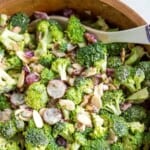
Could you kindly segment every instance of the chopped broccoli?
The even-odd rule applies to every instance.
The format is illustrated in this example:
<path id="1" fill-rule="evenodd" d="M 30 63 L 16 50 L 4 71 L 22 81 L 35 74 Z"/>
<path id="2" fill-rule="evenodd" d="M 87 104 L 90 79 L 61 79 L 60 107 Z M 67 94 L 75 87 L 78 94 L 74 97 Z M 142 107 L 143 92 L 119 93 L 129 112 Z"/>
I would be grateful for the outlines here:
<path id="1" fill-rule="evenodd" d="M 58 123 L 54 125 L 53 129 L 53 133 L 52 133 L 54 138 L 55 138 L 60 135 L 61 136 L 69 142 L 72 142 L 73 140 L 73 134 L 75 130 L 74 126 L 73 125 L 73 124 L 66 122 L 62 122 L 64 123 Z"/>
<path id="2" fill-rule="evenodd" d="M 48 46 L 51 40 L 49 28 L 50 25 L 48 21 L 46 20 L 40 20 L 37 25 L 36 30 L 37 37 L 38 41 L 36 42 L 38 42 L 37 47 L 35 53 L 37 56 L 44 55 L 42 54 L 47 54 L 48 50 Z"/>
<path id="3" fill-rule="evenodd" d="M 2 43 L 8 51 L 14 51 L 23 50 L 24 46 L 24 36 L 23 34 L 19 34 L 9 30 L 6 28 L 4 28 L 0 33 L 0 43 Z"/>
<path id="4" fill-rule="evenodd" d="M 65 96 L 67 99 L 71 100 L 76 104 L 77 104 L 81 103 L 83 94 L 81 90 L 80 92 L 80 89 L 73 87 L 71 87 L 67 89 Z"/>
<path id="5" fill-rule="evenodd" d="M 143 71 L 140 68 L 136 69 L 138 68 L 134 68 L 130 66 L 121 66 L 115 70 L 115 79 L 117 82 L 119 84 L 125 87 L 132 93 L 137 91 L 141 89 L 141 85 L 145 78 L 145 75 Z"/>
<path id="6" fill-rule="evenodd" d="M 116 56 L 110 56 L 112 57 L 108 57 L 107 63 L 107 67 L 110 68 L 117 68 L 121 66 L 122 65 L 124 64 L 122 63 L 120 58 Z"/>
<path id="7" fill-rule="evenodd" d="M 41 150 L 45 150 L 48 144 L 49 140 L 48 138 L 44 133 L 42 129 L 34 128 L 30 128 L 24 133 L 25 139 L 25 146 L 27 150 L 35 150 L 33 149 Z"/>
<path id="8" fill-rule="evenodd" d="M 45 54 L 41 55 L 39 59 L 39 63 L 45 67 L 50 68 L 51 64 L 54 59 L 54 55 L 50 53 Z"/>
<path id="9" fill-rule="evenodd" d="M 107 141 L 103 139 L 96 139 L 94 140 L 89 140 L 87 141 L 87 145 L 82 147 L 81 146 L 81 150 L 110 150 L 110 147 Z"/>
<path id="10" fill-rule="evenodd" d="M 85 42 L 84 41 L 84 34 L 85 30 L 81 23 L 80 22 L 80 21 L 77 17 L 73 16 L 72 15 L 69 19 L 66 31 L 67 35 L 69 39 L 73 44 L 77 44 Z"/>
<path id="11" fill-rule="evenodd" d="M 41 77 L 41 81 L 43 84 L 47 84 L 50 80 L 54 79 L 56 75 L 55 74 L 53 71 L 46 68 L 44 68 L 41 73 L 40 75 Z"/>
<path id="12" fill-rule="evenodd" d="M 113 115 L 111 118 L 110 122 L 110 126 L 118 137 L 122 137 L 128 135 L 128 124 L 123 117 L 119 116 L 117 116 Z"/>
<path id="13" fill-rule="evenodd" d="M 137 133 L 133 135 L 131 134 L 126 135 L 128 136 L 124 136 L 122 142 L 123 140 L 124 149 L 127 150 L 141 150 L 141 148 L 143 140 L 143 133 Z"/>
<path id="14" fill-rule="evenodd" d="M 145 129 L 145 125 L 143 123 L 137 122 L 129 122 L 128 125 L 129 128 L 132 133 L 135 134 L 138 132 L 141 133 L 143 133 Z"/>
<path id="15" fill-rule="evenodd" d="M 107 50 L 109 56 L 119 56 L 120 55 L 123 48 L 127 49 L 126 48 L 129 46 L 125 43 L 109 43 L 111 44 L 106 44 Z"/>
<path id="16" fill-rule="evenodd" d="M 6 72 L 2 69 L 0 67 L 0 94 L 6 92 L 8 92 L 14 89 L 16 85 L 16 81 Z"/>
<path id="17" fill-rule="evenodd" d="M 137 105 L 133 105 L 133 106 L 129 108 L 124 112 L 123 112 L 122 116 L 129 122 L 141 121 L 142 122 L 146 117 L 147 116 L 145 108 L 144 108 L 141 106 Z"/>
<path id="18" fill-rule="evenodd" d="M 144 86 L 145 85 L 149 87 L 150 87 L 150 73 L 149 75 L 150 69 L 150 61 L 141 61 L 135 66 L 138 68 L 142 69 L 145 74 Z"/>
<path id="19" fill-rule="evenodd" d="M 107 51 L 106 46 L 103 44 L 98 42 L 98 43 L 91 44 L 87 46 L 83 47 L 79 49 L 78 50 L 76 56 L 76 58 L 77 62 L 83 66 L 87 67 L 87 68 L 91 66 L 95 66 L 94 65 L 99 68 L 96 69 L 101 70 L 105 70 L 107 61 L 106 59 Z"/>
<path id="20" fill-rule="evenodd" d="M 130 95 L 125 99 L 129 102 L 131 102 L 136 104 L 144 102 L 145 100 L 149 98 L 149 92 L 147 87 L 145 88 L 144 88 L 136 92 L 131 95 Z"/>
<path id="21" fill-rule="evenodd" d="M 88 78 L 80 77 L 78 78 L 76 78 L 74 84 L 75 87 L 79 89 L 80 89 L 81 92 L 86 93 L 91 93 L 93 90 L 93 85 L 94 87 L 92 79 Z"/>
<path id="22" fill-rule="evenodd" d="M 17 132 L 19 132 L 24 131 L 25 127 L 25 124 L 23 120 L 18 119 L 14 119 L 14 123 L 17 130 Z"/>
<path id="23" fill-rule="evenodd" d="M 8 100 L 7 101 L 7 97 L 2 94 L 0 94 L 0 110 L 4 110 L 5 109 L 10 108 L 10 104 Z"/>
<path id="24" fill-rule="evenodd" d="M 63 39 L 64 36 L 63 33 L 61 26 L 57 21 L 53 20 L 49 19 L 51 20 L 48 20 L 50 25 L 49 29 L 50 27 L 50 32 L 53 42 L 59 41 Z"/>
<path id="25" fill-rule="evenodd" d="M 5 137 L 0 136 L 0 150 L 20 150 L 20 148 L 18 142 L 14 140 L 10 140 L 3 138 Z"/>
<path id="26" fill-rule="evenodd" d="M 119 142 L 116 143 L 111 146 L 111 150 L 125 150 L 124 147 L 123 143 Z"/>
<path id="27" fill-rule="evenodd" d="M 107 130 L 107 128 L 105 127 L 103 127 L 104 120 L 98 115 L 97 115 L 93 113 L 92 115 L 92 119 L 94 127 L 94 129 L 92 133 L 89 135 L 94 139 L 101 138 L 105 136 L 106 136 Z"/>
<path id="28" fill-rule="evenodd" d="M 102 97 L 102 109 L 104 109 L 116 115 L 120 115 L 121 114 L 120 105 L 120 104 L 124 102 L 124 95 L 122 90 L 109 90 L 105 92 L 104 93 Z"/>
<path id="29" fill-rule="evenodd" d="M 143 142 L 144 146 L 143 150 L 149 150 L 150 148 L 150 132 L 148 132 L 144 134 L 144 138 Z"/>
<path id="30" fill-rule="evenodd" d="M 86 135 L 84 135 L 80 132 L 75 132 L 74 134 L 74 138 L 76 142 L 80 145 L 85 146 L 87 144 L 87 140 L 85 136 Z"/>
<path id="31" fill-rule="evenodd" d="M 29 16 L 28 16 L 24 13 L 21 12 L 17 13 L 11 16 L 10 20 L 9 21 L 9 26 L 11 30 L 13 27 L 20 27 L 21 31 L 21 33 L 24 33 L 27 29 L 29 24 L 29 20 L 30 22 Z"/>
<path id="32" fill-rule="evenodd" d="M 136 46 L 132 48 L 131 51 L 131 52 L 128 58 L 125 62 L 126 65 L 131 65 L 135 63 L 140 60 L 145 53 L 144 50 L 144 48 L 140 46 Z"/>
<path id="33" fill-rule="evenodd" d="M 45 107 L 45 106 L 48 101 L 48 97 L 45 85 L 40 83 L 41 82 L 35 82 L 29 86 L 26 92 L 25 99 L 26 104 L 30 107 L 34 109 L 39 110 L 41 108 Z"/>
<path id="34" fill-rule="evenodd" d="M 7 71 L 8 70 L 15 70 L 20 72 L 22 68 L 23 65 L 21 60 L 20 60 L 18 56 L 14 55 L 11 56 L 7 58 L 6 57 L 5 63 Z"/>
<path id="35" fill-rule="evenodd" d="M 17 130 L 13 120 L 10 120 L 4 123 L 1 123 L 0 128 L 0 132 L 3 137 L 7 139 L 9 139 L 15 136 L 17 132 Z"/>
<path id="36" fill-rule="evenodd" d="M 56 60 L 52 62 L 51 68 L 54 72 L 59 73 L 61 80 L 65 80 L 66 82 L 67 78 L 67 73 L 66 72 L 67 68 L 70 64 L 70 60 L 67 58 L 60 58 L 56 59 Z"/>

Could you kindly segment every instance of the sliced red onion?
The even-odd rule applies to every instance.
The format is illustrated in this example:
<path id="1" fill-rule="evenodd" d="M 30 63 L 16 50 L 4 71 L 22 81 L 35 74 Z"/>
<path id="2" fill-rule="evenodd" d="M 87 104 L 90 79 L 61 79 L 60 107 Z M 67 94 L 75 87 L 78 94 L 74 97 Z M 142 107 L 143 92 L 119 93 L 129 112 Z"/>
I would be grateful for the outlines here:
<path id="1" fill-rule="evenodd" d="M 24 95 L 21 93 L 16 93 L 16 92 L 12 94 L 10 98 L 11 103 L 16 106 L 18 106 L 24 103 Z"/>
<path id="2" fill-rule="evenodd" d="M 86 32 L 88 33 L 84 33 L 86 34 L 84 35 L 86 39 L 89 43 L 96 43 L 97 41 L 97 40 L 94 34 L 90 33 Z"/>
<path id="3" fill-rule="evenodd" d="M 27 51 L 25 51 L 25 57 L 28 58 L 32 58 L 34 56 L 34 52 L 29 50 Z"/>
<path id="4" fill-rule="evenodd" d="M 31 84 L 34 82 L 40 81 L 39 80 L 39 75 L 35 73 L 31 73 L 27 75 L 25 79 L 25 82 L 30 85 Z"/>
<path id="5" fill-rule="evenodd" d="M 30 73 L 30 69 L 29 66 L 27 66 L 27 65 L 23 67 L 23 71 L 24 70 L 26 75 Z"/>
<path id="6" fill-rule="evenodd" d="M 63 16 L 68 17 L 69 17 L 74 14 L 74 11 L 71 9 L 67 8 L 63 10 Z"/>
<path id="7" fill-rule="evenodd" d="M 107 68 L 106 71 L 107 76 L 108 76 L 112 77 L 114 74 L 114 69 L 112 68 Z"/>
<path id="8" fill-rule="evenodd" d="M 39 11 L 35 11 L 34 14 L 35 18 L 38 19 L 49 19 L 49 17 L 47 13 Z"/>
<path id="9" fill-rule="evenodd" d="M 121 110 L 125 111 L 133 105 L 130 103 L 125 103 L 121 105 Z"/>

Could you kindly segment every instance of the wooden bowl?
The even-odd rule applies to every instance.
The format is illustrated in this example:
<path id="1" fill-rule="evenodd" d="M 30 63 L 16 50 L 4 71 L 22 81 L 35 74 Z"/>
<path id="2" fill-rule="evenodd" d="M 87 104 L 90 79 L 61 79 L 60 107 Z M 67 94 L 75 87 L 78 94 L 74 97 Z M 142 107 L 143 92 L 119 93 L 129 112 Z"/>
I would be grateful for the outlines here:
<path id="1" fill-rule="evenodd" d="M 5 13 L 9 15 L 13 14 L 20 11 L 25 12 L 30 15 L 35 11 L 39 11 L 52 12 L 57 11 L 64 8 L 72 8 L 79 12 L 87 11 L 87 10 L 91 11 L 94 15 L 99 15 L 101 16 L 109 22 L 116 25 L 121 28 L 124 29 L 130 28 L 142 25 L 146 23 L 143 18 L 142 18 L 135 12 L 130 8 L 129 7 L 118 0 L 17 0 L 19 1 L 13 0 L 0 0 L 0 13 Z M 149 49 L 146 45 L 146 49 L 148 50 Z"/>

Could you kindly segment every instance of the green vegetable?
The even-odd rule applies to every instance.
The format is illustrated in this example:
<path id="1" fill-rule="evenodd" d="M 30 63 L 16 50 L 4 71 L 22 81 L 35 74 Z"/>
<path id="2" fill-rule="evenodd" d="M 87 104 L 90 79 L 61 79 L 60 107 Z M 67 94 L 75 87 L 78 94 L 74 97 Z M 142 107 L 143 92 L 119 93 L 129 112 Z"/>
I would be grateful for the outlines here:
<path id="1" fill-rule="evenodd" d="M 83 47 L 78 50 L 77 51 L 76 58 L 77 62 L 83 66 L 87 67 L 87 68 L 91 66 L 95 66 L 94 65 L 98 66 L 98 70 L 104 70 L 106 69 L 106 65 L 107 61 L 106 63 L 107 59 L 106 61 L 107 50 L 105 45 L 101 43 L 98 42 L 98 43 L 91 44 L 87 46 Z M 98 62 L 98 64 L 95 63 Z"/>
<path id="2" fill-rule="evenodd" d="M 7 97 L 2 94 L 0 94 L 0 110 L 4 110 L 5 109 L 10 108 L 10 104 L 8 100 L 7 101 Z"/>
<path id="3" fill-rule="evenodd" d="M 146 116 L 146 111 L 142 106 L 134 105 L 133 106 L 129 108 L 123 113 L 123 117 L 128 121 L 131 122 L 138 121 L 142 121 L 146 118 L 147 114 Z"/>
<path id="4" fill-rule="evenodd" d="M 24 33 L 27 29 L 29 24 L 30 18 L 29 20 L 29 16 L 28 16 L 24 13 L 21 12 L 17 13 L 12 16 L 11 17 L 9 21 L 9 25 L 10 29 L 14 28 L 15 27 L 20 27 L 21 31 L 19 32 Z"/>
<path id="5" fill-rule="evenodd" d="M 40 75 L 41 77 L 41 82 L 44 84 L 48 84 L 49 81 L 55 78 L 56 75 L 55 74 L 53 71 L 46 68 L 44 68 L 41 73 Z"/>
<path id="6" fill-rule="evenodd" d="M 102 109 L 106 110 L 116 115 L 120 115 L 121 114 L 120 105 L 120 104 L 124 102 L 124 95 L 122 90 L 109 90 L 105 92 L 104 93 L 102 97 Z"/>
<path id="7" fill-rule="evenodd" d="M 143 71 L 139 68 L 134 68 L 130 66 L 121 66 L 115 70 L 115 79 L 117 82 L 119 84 L 126 87 L 131 93 L 135 92 L 141 89 L 141 85 L 145 78 L 145 75 Z"/>
<path id="8" fill-rule="evenodd" d="M 52 62 L 52 64 L 51 68 L 54 72 L 59 73 L 61 80 L 67 80 L 67 73 L 66 72 L 67 68 L 70 64 L 70 60 L 67 58 L 60 58 L 56 59 L 56 60 Z"/>
<path id="9" fill-rule="evenodd" d="M 124 145 L 120 142 L 118 142 L 116 143 L 111 146 L 111 150 L 125 150 L 124 147 Z"/>
<path id="10" fill-rule="evenodd" d="M 77 44 L 85 42 L 84 41 L 84 34 L 85 30 L 81 23 L 80 22 L 80 21 L 77 17 L 73 16 L 72 15 L 69 19 L 67 26 L 66 33 L 69 39 L 73 44 Z"/>
<path id="11" fill-rule="evenodd" d="M 107 66 L 109 68 L 117 68 L 121 66 L 122 65 L 124 64 L 122 63 L 120 58 L 116 56 L 110 56 L 112 57 L 108 57 Z"/>
<path id="12" fill-rule="evenodd" d="M 46 89 L 46 87 L 44 86 L 45 85 L 39 82 L 35 82 L 29 86 L 26 92 L 25 99 L 26 104 L 30 107 L 34 109 L 39 110 L 41 108 L 45 107 L 45 106 L 48 101 L 48 97 Z"/>

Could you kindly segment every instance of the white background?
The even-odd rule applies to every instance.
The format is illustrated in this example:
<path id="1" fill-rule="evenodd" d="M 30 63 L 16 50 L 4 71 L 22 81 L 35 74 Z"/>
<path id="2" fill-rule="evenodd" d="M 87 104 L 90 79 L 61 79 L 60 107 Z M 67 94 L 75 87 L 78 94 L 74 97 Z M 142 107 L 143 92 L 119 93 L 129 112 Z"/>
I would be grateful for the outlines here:
<path id="1" fill-rule="evenodd" d="M 128 5 L 138 13 L 140 14 L 140 16 L 144 18 L 146 22 L 147 21 L 149 24 L 150 22 L 150 0 L 120 0 L 123 2 L 127 4 Z"/>

